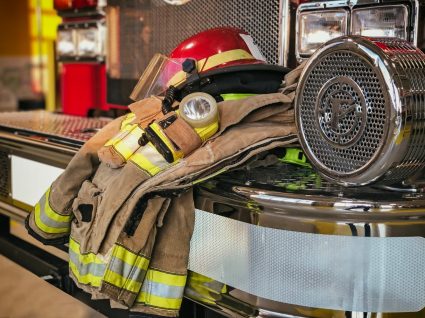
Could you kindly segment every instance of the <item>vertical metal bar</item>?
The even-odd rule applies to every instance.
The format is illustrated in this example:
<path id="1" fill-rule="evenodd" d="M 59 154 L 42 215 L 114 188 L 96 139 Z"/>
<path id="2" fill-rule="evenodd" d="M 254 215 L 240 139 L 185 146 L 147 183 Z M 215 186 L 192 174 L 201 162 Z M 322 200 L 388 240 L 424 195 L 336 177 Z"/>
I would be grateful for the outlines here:
<path id="1" fill-rule="evenodd" d="M 42 7 L 41 0 L 37 0 L 36 3 L 36 16 L 37 34 L 38 62 L 39 75 L 40 87 L 43 94 L 44 92 L 44 88 L 43 61 L 43 54 L 42 45 L 43 41 L 42 26 Z"/>

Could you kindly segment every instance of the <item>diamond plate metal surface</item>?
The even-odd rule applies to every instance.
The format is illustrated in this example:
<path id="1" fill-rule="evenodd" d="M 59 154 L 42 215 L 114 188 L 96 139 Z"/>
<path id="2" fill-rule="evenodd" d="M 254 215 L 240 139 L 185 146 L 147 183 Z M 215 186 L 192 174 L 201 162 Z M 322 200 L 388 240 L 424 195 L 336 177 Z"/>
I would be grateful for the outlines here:
<path id="1" fill-rule="evenodd" d="M 16 130 L 17 133 L 22 133 L 38 135 L 39 134 L 61 138 L 79 143 L 83 143 L 93 136 L 97 130 L 101 128 L 112 120 L 108 118 L 88 118 L 52 113 L 45 111 L 30 111 L 28 112 L 11 112 L 1 113 L 0 118 L 0 128 Z"/>

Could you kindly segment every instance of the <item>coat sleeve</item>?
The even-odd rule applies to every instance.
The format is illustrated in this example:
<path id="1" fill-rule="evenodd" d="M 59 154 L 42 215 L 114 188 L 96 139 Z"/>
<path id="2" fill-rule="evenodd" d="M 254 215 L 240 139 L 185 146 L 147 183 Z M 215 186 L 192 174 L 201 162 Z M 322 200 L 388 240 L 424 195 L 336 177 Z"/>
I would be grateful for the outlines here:
<path id="1" fill-rule="evenodd" d="M 121 117 L 114 120 L 107 125 L 83 145 L 83 146 L 72 159 L 65 170 L 53 183 L 34 207 L 33 211 L 28 216 L 26 220 L 26 226 L 29 233 L 44 244 L 52 245 L 65 243 L 68 239 L 73 218 L 72 209 L 72 202 L 77 195 L 78 191 L 85 180 L 90 179 L 98 167 L 100 163 L 97 153 L 100 148 L 113 136 L 119 132 L 124 117 Z"/>

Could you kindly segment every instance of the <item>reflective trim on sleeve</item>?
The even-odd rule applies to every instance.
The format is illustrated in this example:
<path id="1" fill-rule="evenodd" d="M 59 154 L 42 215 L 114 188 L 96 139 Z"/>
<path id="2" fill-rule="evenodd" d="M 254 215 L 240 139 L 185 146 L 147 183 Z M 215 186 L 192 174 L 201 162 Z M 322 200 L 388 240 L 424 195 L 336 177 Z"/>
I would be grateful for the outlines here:
<path id="1" fill-rule="evenodd" d="M 79 283 L 96 287 L 100 287 L 106 268 L 106 259 L 105 261 L 96 256 L 94 253 L 80 254 L 80 244 L 70 237 L 69 248 L 69 266 L 71 271 Z"/>
<path id="2" fill-rule="evenodd" d="M 97 277 L 103 277 L 106 268 L 106 264 L 102 263 L 94 262 L 88 262 L 90 261 L 84 259 L 84 256 L 80 255 L 76 253 L 70 249 L 69 252 L 69 261 L 74 264 L 78 272 L 79 276 L 84 276 L 88 274 L 90 274 Z"/>
<path id="3" fill-rule="evenodd" d="M 90 285 L 94 287 L 99 287 L 101 286 L 102 278 L 91 274 L 92 273 L 89 273 L 85 275 L 80 275 L 78 269 L 76 265 L 70 261 L 69 263 L 69 267 L 71 271 L 79 283 L 86 285 Z"/>
<path id="4" fill-rule="evenodd" d="M 108 283 L 136 294 L 139 292 L 149 264 L 149 259 L 143 256 L 134 253 L 119 245 L 115 245 L 112 253 L 112 257 L 104 276 L 104 281 Z"/>
<path id="5" fill-rule="evenodd" d="M 142 284 L 141 281 L 137 281 L 132 279 L 128 277 L 125 277 L 108 269 L 107 269 L 105 274 L 104 281 L 115 286 L 119 288 L 124 289 L 135 294 L 137 294 L 140 290 Z M 144 274 L 144 272 L 139 269 L 137 269 L 133 272 L 131 277 L 134 277 L 138 279 L 137 275 Z"/>
<path id="6" fill-rule="evenodd" d="M 150 142 L 145 146 L 140 148 L 131 156 L 129 160 L 136 164 L 139 167 L 145 171 L 152 176 L 153 176 L 172 165 L 172 164 L 168 163 L 164 158 L 156 149 Z"/>
<path id="7" fill-rule="evenodd" d="M 165 273 L 157 270 L 149 269 L 146 275 L 146 277 L 143 283 L 142 289 L 137 298 L 136 302 L 149 306 L 173 310 L 177 310 L 180 308 L 184 291 L 187 276 L 175 274 Z"/>
<path id="8" fill-rule="evenodd" d="M 72 219 L 72 215 L 63 215 L 53 210 L 49 203 L 50 187 L 40 200 L 34 207 L 34 218 L 36 226 L 42 231 L 46 233 L 53 234 L 59 234 L 66 233 L 70 232 L 71 221 Z"/>

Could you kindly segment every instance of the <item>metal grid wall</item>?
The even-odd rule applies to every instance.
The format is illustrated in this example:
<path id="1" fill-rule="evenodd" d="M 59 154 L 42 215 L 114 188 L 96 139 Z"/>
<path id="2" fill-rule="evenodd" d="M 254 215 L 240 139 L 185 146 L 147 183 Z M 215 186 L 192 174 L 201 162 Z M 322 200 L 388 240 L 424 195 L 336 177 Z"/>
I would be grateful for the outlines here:
<path id="1" fill-rule="evenodd" d="M 277 64 L 279 60 L 279 0 L 256 1 L 250 0 L 234 0 L 230 1 L 218 0 L 205 1 L 201 0 L 192 0 L 186 4 L 179 6 L 168 5 L 162 0 L 134 0 L 132 1 L 121 1 L 120 6 L 120 48 L 121 78 L 134 78 L 138 77 L 154 53 L 158 52 L 167 54 L 180 42 L 196 33 L 209 28 L 221 26 L 232 26 L 239 27 L 250 33 L 269 62 Z M 150 40 L 146 45 L 146 36 L 143 41 L 143 33 L 145 28 L 149 28 Z"/>

